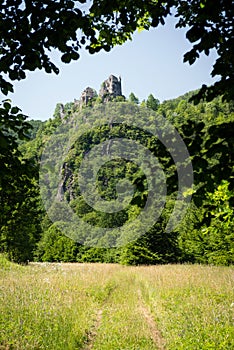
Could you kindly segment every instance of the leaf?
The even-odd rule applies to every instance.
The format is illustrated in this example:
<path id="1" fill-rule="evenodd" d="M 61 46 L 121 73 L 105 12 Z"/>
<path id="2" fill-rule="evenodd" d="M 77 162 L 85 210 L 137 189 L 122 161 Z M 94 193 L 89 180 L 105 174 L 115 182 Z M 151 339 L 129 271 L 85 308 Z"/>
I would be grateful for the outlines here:
<path id="1" fill-rule="evenodd" d="M 16 107 L 12 107 L 11 112 L 13 114 L 17 114 L 20 110 L 21 112 L 20 108 Z"/>
<path id="2" fill-rule="evenodd" d="M 0 132 L 0 149 L 7 149 L 8 148 L 8 144 L 7 140 L 4 135 Z"/>
<path id="3" fill-rule="evenodd" d="M 72 58 L 71 54 L 67 53 L 63 54 L 61 57 L 61 61 L 65 63 L 70 63 L 72 59 Z"/>
<path id="4" fill-rule="evenodd" d="M 3 105 L 5 109 L 9 112 L 11 108 L 11 104 L 8 102 L 4 102 Z"/>
<path id="5" fill-rule="evenodd" d="M 72 52 L 71 56 L 72 60 L 78 60 L 80 56 L 77 52 Z"/>

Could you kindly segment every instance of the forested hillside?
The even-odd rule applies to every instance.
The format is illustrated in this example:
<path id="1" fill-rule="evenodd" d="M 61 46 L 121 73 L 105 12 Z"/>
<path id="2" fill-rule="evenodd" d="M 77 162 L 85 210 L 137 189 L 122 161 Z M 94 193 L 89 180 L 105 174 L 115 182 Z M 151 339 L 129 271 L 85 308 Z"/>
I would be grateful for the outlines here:
<path id="1" fill-rule="evenodd" d="M 16 188 L 15 195 L 10 198 L 1 188 L 1 198 L 8 198 L 0 215 L 1 229 L 1 251 L 6 253 L 13 261 L 23 262 L 30 260 L 42 261 L 113 262 L 128 264 L 154 264 L 183 262 L 219 264 L 228 265 L 234 263 L 234 132 L 234 102 L 222 102 L 221 96 L 209 102 L 201 102 L 196 105 L 189 101 L 194 92 L 162 103 L 151 98 L 139 105 L 137 98 L 125 101 L 121 98 L 104 103 L 95 97 L 87 106 L 81 107 L 75 103 L 66 104 L 61 115 L 61 106 L 57 104 L 53 118 L 43 123 L 32 121 L 33 130 L 28 130 L 28 141 L 20 141 L 19 149 L 22 154 L 21 161 L 25 169 L 21 168 L 21 186 Z M 97 185 L 100 197 L 107 202 L 117 198 L 117 185 L 127 180 L 134 188 L 131 201 L 121 210 L 109 213 L 96 210 L 84 200 L 78 181 L 80 165 L 86 154 L 97 145 L 104 143 L 103 157 L 110 154 L 117 137 L 135 141 L 146 147 L 158 160 L 166 179 L 166 202 L 157 220 L 144 234 L 138 235 L 136 227 L 131 224 L 136 221 L 146 204 L 150 189 L 147 179 L 147 174 L 133 161 L 121 158 L 109 160 L 98 172 Z M 182 138 L 189 152 L 193 166 L 194 184 L 191 202 L 183 220 L 169 232 L 166 228 L 177 199 L 178 185 L 178 170 L 171 154 L 156 136 L 134 125 L 131 118 L 149 121 L 149 127 L 155 124 L 161 115 L 175 126 Z M 113 235 L 91 236 L 85 230 L 85 226 L 74 226 L 67 236 L 61 229 L 64 225 L 63 202 L 67 203 L 79 220 L 98 228 L 112 228 Z M 51 139 L 56 134 L 56 141 L 54 145 L 53 166 L 59 169 L 61 177 L 58 183 L 51 168 L 47 167 L 48 186 L 39 186 L 40 160 L 47 142 Z M 79 130 L 81 137 L 74 139 L 61 166 L 56 155 L 58 145 L 66 143 L 66 133 L 68 124 Z M 54 197 L 58 200 L 51 205 L 41 198 L 40 190 L 49 192 L 44 198 Z M 112 121 L 115 115 L 119 117 L 123 116 L 130 122 L 120 124 Z M 109 124 L 102 124 L 103 114 L 109 114 Z M 118 235 L 118 228 L 124 225 L 127 228 Z M 58 217 L 58 207 L 62 215 Z"/>

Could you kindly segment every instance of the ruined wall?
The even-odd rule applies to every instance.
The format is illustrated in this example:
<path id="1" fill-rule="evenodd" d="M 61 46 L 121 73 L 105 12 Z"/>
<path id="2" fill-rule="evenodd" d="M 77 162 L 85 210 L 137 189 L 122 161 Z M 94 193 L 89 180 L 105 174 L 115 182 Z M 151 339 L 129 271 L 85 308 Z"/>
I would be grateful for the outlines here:
<path id="1" fill-rule="evenodd" d="M 104 99 L 109 96 L 112 97 L 122 96 L 121 78 L 120 77 L 118 78 L 113 75 L 110 75 L 110 77 L 102 83 L 102 84 L 101 88 L 99 92 L 99 96 L 103 99 Z"/>
<path id="2" fill-rule="evenodd" d="M 113 97 L 121 96 L 125 97 L 122 94 L 121 78 L 120 77 L 118 78 L 113 75 L 110 75 L 108 79 L 105 80 L 102 84 L 99 92 L 99 96 L 102 100 L 103 102 L 107 102 L 112 100 Z M 87 87 L 82 93 L 80 99 L 74 101 L 75 105 L 82 107 L 83 106 L 89 104 L 87 103 L 93 99 L 93 98 L 97 97 L 97 93 L 93 88 L 89 87 Z"/>
<path id="3" fill-rule="evenodd" d="M 89 87 L 87 87 L 82 93 L 80 100 L 81 105 L 87 105 L 87 103 L 95 97 L 97 96 L 97 94 L 95 90 Z"/>

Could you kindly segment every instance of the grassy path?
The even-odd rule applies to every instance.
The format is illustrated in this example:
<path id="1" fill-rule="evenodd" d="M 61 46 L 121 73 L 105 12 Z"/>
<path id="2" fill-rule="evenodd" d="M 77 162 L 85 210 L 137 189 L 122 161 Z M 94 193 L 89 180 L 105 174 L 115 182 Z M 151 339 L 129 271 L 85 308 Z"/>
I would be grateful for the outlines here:
<path id="1" fill-rule="evenodd" d="M 139 311 L 142 315 L 148 325 L 148 326 L 150 330 L 151 337 L 155 345 L 158 350 L 164 350 L 166 349 L 165 344 L 165 339 L 163 339 L 162 335 L 156 324 L 154 317 L 149 308 L 145 303 L 142 297 L 142 294 L 140 289 L 138 290 L 139 298 Z"/>
<path id="2" fill-rule="evenodd" d="M 234 348 L 234 291 L 233 268 L 170 265 L 146 267 L 125 267 L 116 265 L 94 264 L 32 264 L 26 267 L 19 267 L 8 263 L 0 259 L 0 291 L 1 295 L 0 314 L 0 350 L 35 350 L 39 349 L 60 350 L 178 350 L 230 350 Z"/>

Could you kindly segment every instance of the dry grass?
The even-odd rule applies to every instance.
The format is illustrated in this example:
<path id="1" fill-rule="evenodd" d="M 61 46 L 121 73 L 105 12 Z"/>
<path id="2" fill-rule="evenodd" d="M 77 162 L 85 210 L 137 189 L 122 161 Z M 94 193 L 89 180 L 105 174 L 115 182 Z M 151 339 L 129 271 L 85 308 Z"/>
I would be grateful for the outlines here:
<path id="1" fill-rule="evenodd" d="M 226 350 L 234 348 L 233 315 L 234 307 L 233 268 L 181 265 L 174 265 L 143 267 L 126 267 L 109 264 L 33 264 L 23 268 L 0 260 L 1 324 L 0 349 L 26 349 L 73 350 L 78 349 L 109 350 L 141 350 L 166 349 L 170 350 L 221 349 Z"/>
<path id="2" fill-rule="evenodd" d="M 151 311 L 155 316 L 156 321 L 167 344 L 167 349 L 190 349 L 194 350 L 207 349 L 217 349 L 230 350 L 234 348 L 234 284 L 234 272 L 233 268 L 221 267 L 214 267 L 195 265 L 172 266 L 171 265 L 154 267 L 144 268 L 138 268 L 138 274 L 143 291 L 144 297 L 150 307 Z"/>

